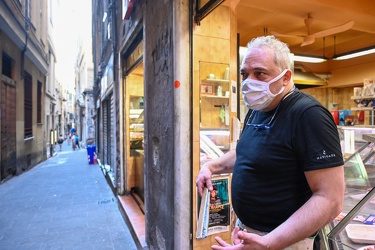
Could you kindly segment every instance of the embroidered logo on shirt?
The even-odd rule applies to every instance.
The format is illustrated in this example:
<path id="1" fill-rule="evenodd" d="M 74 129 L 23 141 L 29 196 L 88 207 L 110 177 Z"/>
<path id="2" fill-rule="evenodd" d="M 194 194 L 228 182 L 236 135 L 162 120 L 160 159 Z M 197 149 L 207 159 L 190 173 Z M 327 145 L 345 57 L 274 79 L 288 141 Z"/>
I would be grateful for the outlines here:
<path id="1" fill-rule="evenodd" d="M 333 152 L 333 154 L 327 154 L 325 150 L 324 149 L 322 155 L 318 156 L 317 155 L 317 160 L 332 158 L 336 156 Z"/>

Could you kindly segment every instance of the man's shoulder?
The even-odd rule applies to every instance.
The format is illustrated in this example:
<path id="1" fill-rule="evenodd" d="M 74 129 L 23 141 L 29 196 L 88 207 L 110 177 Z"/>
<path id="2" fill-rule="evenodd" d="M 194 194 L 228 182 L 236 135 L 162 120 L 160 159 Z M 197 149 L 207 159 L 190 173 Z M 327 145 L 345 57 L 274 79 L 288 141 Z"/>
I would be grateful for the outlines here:
<path id="1" fill-rule="evenodd" d="M 296 111 L 304 111 L 311 108 L 312 107 L 324 107 L 317 99 L 309 94 L 302 92 L 298 90 L 296 94 L 291 99 L 290 105 L 289 106 L 290 108 L 295 110 Z"/>

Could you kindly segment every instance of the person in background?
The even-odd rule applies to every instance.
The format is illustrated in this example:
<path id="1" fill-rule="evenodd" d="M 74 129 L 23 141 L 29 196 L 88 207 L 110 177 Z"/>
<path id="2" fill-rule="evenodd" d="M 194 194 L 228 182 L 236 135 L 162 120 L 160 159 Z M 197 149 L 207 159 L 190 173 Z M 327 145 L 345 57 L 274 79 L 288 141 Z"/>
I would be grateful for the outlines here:
<path id="1" fill-rule="evenodd" d="M 57 142 L 58 142 L 60 149 L 61 152 L 62 150 L 62 145 L 64 141 L 64 139 L 62 135 L 63 134 L 60 134 Z"/>
<path id="2" fill-rule="evenodd" d="M 78 149 L 80 149 L 79 141 L 79 137 L 77 133 L 74 135 L 74 138 L 75 144 Z"/>
<path id="3" fill-rule="evenodd" d="M 211 180 L 213 174 L 233 173 L 231 190 L 233 208 L 238 218 L 233 233 L 233 244 L 227 243 L 219 237 L 215 238 L 219 245 L 214 245 L 211 249 L 266 249 L 270 250 L 283 249 L 313 249 L 314 238 L 320 228 L 329 223 L 342 211 L 345 188 L 343 160 L 337 128 L 330 112 L 311 96 L 300 91 L 294 86 L 288 46 L 273 36 L 262 36 L 252 40 L 249 44 L 240 69 L 242 80 L 241 89 L 244 102 L 249 109 L 244 122 L 244 127 L 235 150 L 230 151 L 220 157 L 207 162 L 201 168 L 196 181 L 197 188 L 200 195 L 205 185 L 211 192 L 213 188 Z"/>
<path id="4" fill-rule="evenodd" d="M 75 139 L 75 135 L 72 135 L 71 138 L 72 146 L 72 148 L 74 151 L 77 147 Z"/>

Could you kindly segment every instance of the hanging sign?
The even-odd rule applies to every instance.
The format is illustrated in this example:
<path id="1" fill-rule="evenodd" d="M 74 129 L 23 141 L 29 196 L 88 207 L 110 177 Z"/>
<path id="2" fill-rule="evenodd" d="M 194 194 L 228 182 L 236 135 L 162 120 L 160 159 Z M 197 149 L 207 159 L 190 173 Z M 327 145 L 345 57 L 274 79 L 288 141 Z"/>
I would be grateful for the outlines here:
<path id="1" fill-rule="evenodd" d="M 122 11 L 123 17 L 125 20 L 129 20 L 131 15 L 133 11 L 134 5 L 136 4 L 137 0 L 122 0 Z"/>

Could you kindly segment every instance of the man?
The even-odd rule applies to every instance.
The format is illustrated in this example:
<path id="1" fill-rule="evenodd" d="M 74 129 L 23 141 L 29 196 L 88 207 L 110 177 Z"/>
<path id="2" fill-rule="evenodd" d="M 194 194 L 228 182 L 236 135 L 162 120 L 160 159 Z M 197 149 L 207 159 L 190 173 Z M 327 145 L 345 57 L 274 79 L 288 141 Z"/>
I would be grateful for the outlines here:
<path id="1" fill-rule="evenodd" d="M 58 139 L 58 143 L 60 148 L 60 151 L 62 151 L 62 145 L 64 141 L 64 139 L 62 135 L 63 134 L 60 134 Z"/>
<path id="2" fill-rule="evenodd" d="M 319 229 L 334 219 L 342 210 L 345 187 L 343 161 L 337 128 L 329 111 L 320 104 L 317 100 L 295 88 L 290 68 L 289 47 L 271 35 L 254 39 L 250 42 L 240 70 L 242 77 L 242 92 L 245 104 L 249 107 L 249 112 L 245 120 L 242 133 L 235 150 L 230 151 L 221 157 L 203 164 L 196 181 L 199 194 L 206 185 L 211 192 L 213 188 L 211 180 L 212 175 L 233 172 L 232 181 L 232 204 L 238 218 L 236 227 L 233 233 L 233 245 L 225 242 L 220 237 L 216 237 L 219 246 L 215 245 L 211 249 L 312 249 L 314 236 Z"/>
<path id="3" fill-rule="evenodd" d="M 79 137 L 77 133 L 74 135 L 74 141 L 76 146 L 80 151 L 79 138 Z"/>

